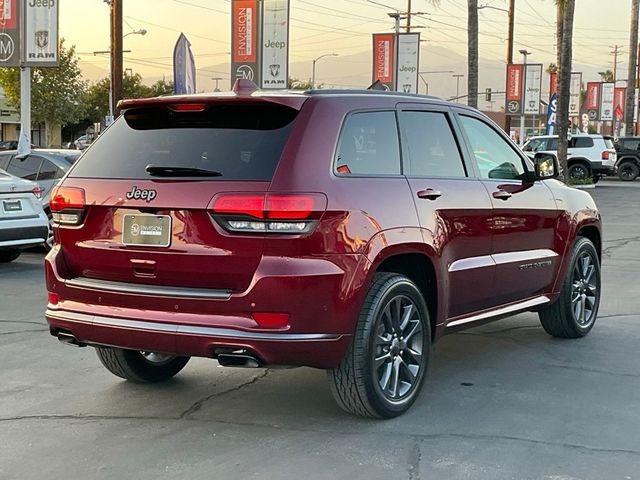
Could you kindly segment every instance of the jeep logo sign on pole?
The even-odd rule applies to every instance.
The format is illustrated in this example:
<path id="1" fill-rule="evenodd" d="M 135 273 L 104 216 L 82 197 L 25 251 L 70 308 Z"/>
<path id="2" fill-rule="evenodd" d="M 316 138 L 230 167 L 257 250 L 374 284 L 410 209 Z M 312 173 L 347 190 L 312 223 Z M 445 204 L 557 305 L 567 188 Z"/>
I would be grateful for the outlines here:
<path id="1" fill-rule="evenodd" d="M 33 67 L 54 66 L 58 66 L 59 62 L 58 21 L 58 12 L 59 0 L 26 0 L 25 3 L 23 39 L 23 53 L 24 65 Z"/>
<path id="2" fill-rule="evenodd" d="M 540 112 L 541 90 L 541 85 L 543 66 L 542 64 L 527 64 L 525 71 L 525 79 L 523 111 L 525 115 L 538 115 Z"/>
<path id="3" fill-rule="evenodd" d="M 289 29 L 289 0 L 262 0 L 262 28 L 261 33 L 262 89 L 286 89 L 288 85 Z"/>
<path id="4" fill-rule="evenodd" d="M 231 18 L 232 22 L 231 34 L 232 38 L 231 73 L 230 78 L 232 87 L 237 79 L 244 79 L 253 81 L 256 85 L 260 85 L 260 75 L 258 57 L 259 13 L 259 8 L 257 0 L 232 0 L 231 8 L 232 12 Z"/>
<path id="5" fill-rule="evenodd" d="M 0 0 L 0 67 L 13 67 L 20 66 L 20 50 L 21 46 L 20 37 L 20 23 L 19 16 L 20 0 Z"/>
<path id="6" fill-rule="evenodd" d="M 396 90 L 405 93 L 418 93 L 418 78 L 419 56 L 419 51 L 420 33 L 403 33 L 398 35 L 397 63 L 396 82 Z"/>

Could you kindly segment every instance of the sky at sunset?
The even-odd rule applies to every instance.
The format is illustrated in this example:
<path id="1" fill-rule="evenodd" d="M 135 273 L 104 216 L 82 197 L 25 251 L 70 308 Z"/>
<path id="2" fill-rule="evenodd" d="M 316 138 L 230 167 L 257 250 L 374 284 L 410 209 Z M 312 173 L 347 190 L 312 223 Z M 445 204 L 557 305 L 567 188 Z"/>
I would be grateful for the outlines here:
<path id="1" fill-rule="evenodd" d="M 143 28 L 148 31 L 147 36 L 129 35 L 124 39 L 124 48 L 132 51 L 125 55 L 125 66 L 147 77 L 172 76 L 171 59 L 174 44 L 180 32 L 184 32 L 191 42 L 200 81 L 210 83 L 212 77 L 224 77 L 223 86 L 228 86 L 230 38 L 230 0 L 124 0 L 125 33 Z M 323 63 L 332 76 L 325 80 L 348 86 L 348 78 L 340 79 L 341 62 L 348 62 L 351 69 L 355 66 L 349 55 L 371 52 L 371 33 L 391 31 L 393 25 L 387 14 L 393 7 L 400 10 L 406 9 L 406 0 L 379 0 L 384 6 L 363 0 L 291 0 L 291 15 L 290 63 L 310 66 L 313 58 L 325 53 L 336 53 L 340 56 L 323 59 Z M 574 62 L 598 69 L 613 68 L 613 59 L 610 47 L 617 44 L 623 48 L 619 68 L 623 69 L 628 48 L 629 14 L 631 0 L 576 0 Z M 89 78 L 108 72 L 107 56 L 93 55 L 94 51 L 107 49 L 109 45 L 109 6 L 102 0 L 60 0 L 60 21 L 61 35 L 76 48 Z M 440 7 L 435 8 L 426 0 L 413 0 L 413 10 L 428 14 L 414 17 L 413 24 L 419 27 L 424 40 L 419 70 L 433 70 L 445 61 L 441 47 L 466 56 L 466 23 L 467 9 L 465 0 L 440 0 Z M 555 9 L 552 0 L 516 0 L 516 60 L 521 58 L 517 52 L 524 47 L 533 53 L 529 60 L 547 64 L 554 60 Z M 507 13 L 498 9 L 507 9 L 507 0 L 480 0 L 480 4 L 492 6 L 480 11 L 480 60 L 504 61 L 506 49 Z M 370 75 L 370 61 L 363 55 L 356 68 Z M 439 53 L 430 56 L 430 47 Z"/>

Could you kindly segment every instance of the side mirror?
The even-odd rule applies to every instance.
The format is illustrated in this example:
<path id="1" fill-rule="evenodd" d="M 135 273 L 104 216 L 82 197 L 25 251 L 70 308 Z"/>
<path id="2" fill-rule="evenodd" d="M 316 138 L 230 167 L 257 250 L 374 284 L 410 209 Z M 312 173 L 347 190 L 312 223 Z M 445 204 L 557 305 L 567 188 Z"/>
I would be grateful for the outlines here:
<path id="1" fill-rule="evenodd" d="M 556 155 L 546 152 L 537 152 L 534 157 L 533 160 L 535 171 L 535 180 L 543 180 L 558 177 L 560 172 L 559 164 Z"/>

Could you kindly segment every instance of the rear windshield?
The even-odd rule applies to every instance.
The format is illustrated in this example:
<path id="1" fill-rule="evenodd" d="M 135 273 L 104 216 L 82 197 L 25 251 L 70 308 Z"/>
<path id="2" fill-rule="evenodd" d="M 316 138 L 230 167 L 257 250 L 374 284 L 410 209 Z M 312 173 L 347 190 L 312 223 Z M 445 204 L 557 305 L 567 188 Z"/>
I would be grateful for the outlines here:
<path id="1" fill-rule="evenodd" d="M 610 149 L 614 149 L 614 141 L 612 137 L 604 137 L 606 148 Z"/>
<path id="2" fill-rule="evenodd" d="M 207 177 L 213 180 L 271 180 L 298 111 L 278 104 L 237 104 L 231 105 L 214 105 L 201 112 L 175 112 L 165 107 L 128 110 L 90 146 L 71 171 L 71 177 L 123 179 L 153 179 L 145 170 L 146 166 L 192 168 L 217 172 L 219 176 Z"/>

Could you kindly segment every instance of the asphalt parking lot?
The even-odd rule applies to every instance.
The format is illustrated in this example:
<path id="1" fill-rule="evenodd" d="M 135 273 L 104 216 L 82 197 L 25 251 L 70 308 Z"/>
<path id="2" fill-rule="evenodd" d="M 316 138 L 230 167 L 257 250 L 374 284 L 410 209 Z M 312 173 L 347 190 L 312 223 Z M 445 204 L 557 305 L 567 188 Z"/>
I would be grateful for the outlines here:
<path id="1" fill-rule="evenodd" d="M 592 193 L 605 219 L 603 296 L 598 323 L 590 335 L 582 340 L 556 340 L 544 333 L 535 314 L 524 314 L 444 338 L 437 344 L 425 388 L 412 410 L 401 418 L 385 421 L 362 420 L 345 414 L 335 405 L 323 372 L 310 369 L 272 370 L 222 369 L 213 360 L 195 359 L 173 381 L 160 385 L 134 385 L 120 380 L 103 369 L 92 348 L 66 348 L 49 335 L 43 316 L 46 301 L 41 253 L 29 252 L 12 264 L 0 265 L 0 479 L 262 478 L 267 479 L 555 479 L 640 479 L 640 308 L 639 304 L 640 180 L 630 184 L 603 180 Z"/>

